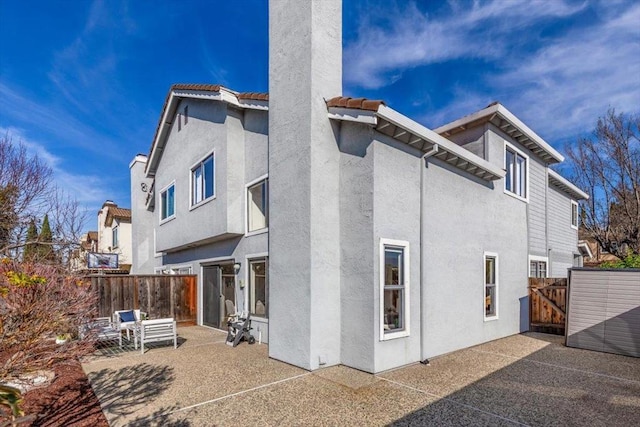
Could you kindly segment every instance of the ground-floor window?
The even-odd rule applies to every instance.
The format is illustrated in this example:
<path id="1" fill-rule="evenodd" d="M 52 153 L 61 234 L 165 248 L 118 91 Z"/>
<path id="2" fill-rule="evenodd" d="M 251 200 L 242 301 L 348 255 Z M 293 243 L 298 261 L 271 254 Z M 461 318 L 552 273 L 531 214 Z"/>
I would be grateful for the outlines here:
<path id="1" fill-rule="evenodd" d="M 386 239 L 381 239 L 380 256 L 380 269 L 381 309 L 381 340 L 410 335 L 409 334 L 409 242 Z"/>
<path id="2" fill-rule="evenodd" d="M 268 263 L 266 258 L 249 260 L 249 303 L 250 313 L 258 317 L 268 318 L 268 286 L 267 275 Z"/>
<path id="3" fill-rule="evenodd" d="M 493 253 L 484 253 L 484 277 L 485 275 L 484 286 L 485 291 L 484 293 L 485 319 L 489 319 L 496 318 L 498 314 L 497 309 L 498 287 L 498 255 Z"/>

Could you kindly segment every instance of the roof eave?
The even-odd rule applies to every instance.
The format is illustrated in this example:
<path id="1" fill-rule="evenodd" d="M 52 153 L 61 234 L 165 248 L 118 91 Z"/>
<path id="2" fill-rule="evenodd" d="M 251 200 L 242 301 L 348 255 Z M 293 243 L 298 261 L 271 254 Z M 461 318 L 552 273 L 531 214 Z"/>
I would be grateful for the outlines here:
<path id="1" fill-rule="evenodd" d="M 560 174 L 551 169 L 548 169 L 549 181 L 564 191 L 570 195 L 577 200 L 589 200 L 589 195 L 580 189 L 568 180 L 560 175 Z"/>
<path id="2" fill-rule="evenodd" d="M 456 133 L 457 130 L 462 130 L 477 126 L 482 123 L 491 122 L 540 157 L 549 164 L 564 162 L 564 157 L 500 103 L 494 103 L 486 108 L 442 126 L 438 127 L 433 131 L 439 134 L 447 134 Z M 493 122 L 498 118 L 507 123 L 502 126 Z"/>

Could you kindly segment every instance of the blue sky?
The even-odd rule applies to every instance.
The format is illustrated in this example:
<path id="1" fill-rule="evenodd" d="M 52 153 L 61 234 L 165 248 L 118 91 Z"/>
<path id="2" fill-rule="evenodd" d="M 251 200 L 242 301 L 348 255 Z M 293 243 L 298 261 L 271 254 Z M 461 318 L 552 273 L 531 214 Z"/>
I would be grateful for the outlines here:
<path id="1" fill-rule="evenodd" d="M 57 182 L 90 211 L 88 230 L 97 228 L 97 210 L 107 198 L 126 208 L 130 206 L 128 164 L 136 154 L 148 152 L 166 94 L 172 83 L 217 83 L 238 91 L 268 91 L 268 0 L 104 1 L 0 0 L 0 133 L 8 133 L 44 159 L 53 168 Z M 390 107 L 429 127 L 433 128 L 478 110 L 497 99 L 562 153 L 566 144 L 590 132 L 598 118 L 610 107 L 626 113 L 640 113 L 640 2 L 632 0 L 574 1 L 570 0 L 423 1 L 387 0 L 345 0 L 343 7 L 343 95 L 383 99 Z"/>

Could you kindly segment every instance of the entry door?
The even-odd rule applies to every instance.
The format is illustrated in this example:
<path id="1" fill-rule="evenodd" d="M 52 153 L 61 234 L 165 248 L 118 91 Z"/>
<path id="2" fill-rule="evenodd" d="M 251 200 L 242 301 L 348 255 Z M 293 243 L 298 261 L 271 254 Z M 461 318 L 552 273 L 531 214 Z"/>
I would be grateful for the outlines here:
<path id="1" fill-rule="evenodd" d="M 221 270 L 219 266 L 205 266 L 203 269 L 203 324 L 210 327 L 219 328 L 221 327 L 222 304 L 221 281 Z"/>

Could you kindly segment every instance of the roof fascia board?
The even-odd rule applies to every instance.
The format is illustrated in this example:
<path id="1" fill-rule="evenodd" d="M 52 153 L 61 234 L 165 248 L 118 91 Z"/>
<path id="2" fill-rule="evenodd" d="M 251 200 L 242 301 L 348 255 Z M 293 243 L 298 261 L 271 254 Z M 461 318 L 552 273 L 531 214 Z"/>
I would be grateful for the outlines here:
<path id="1" fill-rule="evenodd" d="M 153 148 L 148 157 L 148 161 L 145 170 L 147 178 L 155 176 L 155 169 L 159 160 L 159 157 L 164 148 L 164 142 L 166 139 L 166 134 L 172 125 L 167 123 L 167 118 L 174 114 L 179 99 L 173 90 L 169 96 L 169 100 L 167 104 L 167 107 L 161 119 L 162 120 L 162 124 L 155 140 L 153 144 Z"/>
<path id="2" fill-rule="evenodd" d="M 570 191 L 574 193 L 573 195 L 577 195 L 579 199 L 583 199 L 587 200 L 589 199 L 589 195 L 580 189 L 568 180 L 553 170 L 548 168 L 548 173 L 550 178 L 554 179 L 562 185 L 566 186 Z"/>
<path id="3" fill-rule="evenodd" d="M 328 112 L 329 118 L 332 119 L 348 121 L 362 123 L 370 125 L 377 125 L 377 119 L 375 111 L 355 109 L 351 108 L 335 107 L 329 107 Z"/>
<path id="4" fill-rule="evenodd" d="M 519 119 L 502 105 L 498 103 L 497 108 L 498 113 L 511 124 L 536 143 L 545 151 L 556 160 L 559 162 L 563 162 L 565 157 L 552 147 Z"/>
<path id="5" fill-rule="evenodd" d="M 477 167 L 483 169 L 492 174 L 501 178 L 506 175 L 506 171 L 495 166 L 482 158 L 459 146 L 447 139 L 392 109 L 384 105 L 380 105 L 376 114 L 383 119 L 388 121 L 432 143 Z"/>
<path id="6" fill-rule="evenodd" d="M 456 128 L 463 127 L 468 124 L 482 119 L 497 114 L 507 121 L 539 146 L 553 158 L 558 162 L 564 161 L 564 157 L 527 126 L 504 106 L 498 103 L 449 123 L 435 129 L 434 132 L 440 134 Z"/>

